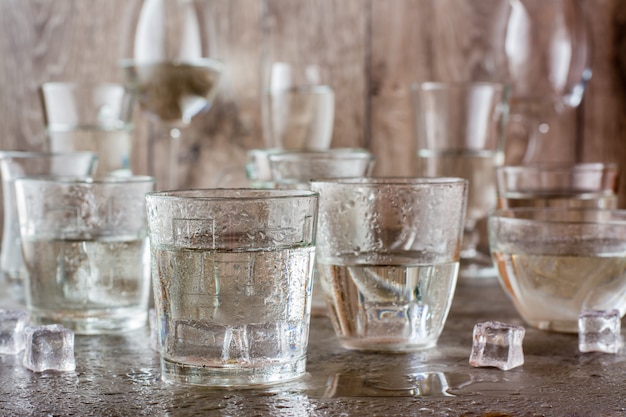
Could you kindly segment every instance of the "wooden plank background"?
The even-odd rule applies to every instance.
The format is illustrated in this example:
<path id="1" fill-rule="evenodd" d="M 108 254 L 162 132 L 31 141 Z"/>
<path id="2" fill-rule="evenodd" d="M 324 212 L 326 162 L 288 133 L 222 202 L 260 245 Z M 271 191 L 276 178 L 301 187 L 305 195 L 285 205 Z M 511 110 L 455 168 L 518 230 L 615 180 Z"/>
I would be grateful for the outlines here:
<path id="1" fill-rule="evenodd" d="M 215 53 L 226 63 L 227 69 L 217 100 L 211 111 L 196 118 L 184 135 L 183 187 L 211 187 L 224 171 L 242 173 L 247 149 L 264 147 L 260 104 L 262 64 L 272 57 L 284 59 L 310 59 L 328 66 L 337 101 L 336 118 L 332 146 L 360 146 L 372 149 L 377 159 L 375 175 L 411 175 L 414 171 L 414 142 L 408 86 L 411 82 L 429 80 L 487 80 L 498 76 L 492 70 L 502 63 L 493 51 L 503 34 L 502 20 L 497 18 L 506 2 L 498 0 L 202 0 L 210 12 Z M 129 0 L 0 0 L 0 149 L 44 149 L 46 145 L 38 88 L 44 81 L 122 81 L 118 65 L 124 12 Z M 626 3 L 622 0 L 584 0 L 584 5 L 593 38 L 593 76 L 581 106 L 557 119 L 542 147 L 541 157 L 546 159 L 619 162 L 626 170 Z M 137 111 L 133 164 L 138 173 L 146 172 L 145 142 L 150 129 L 144 116 Z M 621 204 L 625 204 L 626 181 L 622 181 Z"/>

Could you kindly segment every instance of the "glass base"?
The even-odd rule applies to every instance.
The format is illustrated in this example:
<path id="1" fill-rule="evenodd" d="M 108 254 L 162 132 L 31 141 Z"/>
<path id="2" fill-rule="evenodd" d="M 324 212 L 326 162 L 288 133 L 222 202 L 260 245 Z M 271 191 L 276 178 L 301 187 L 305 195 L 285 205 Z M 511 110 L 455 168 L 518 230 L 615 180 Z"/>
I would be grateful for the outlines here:
<path id="1" fill-rule="evenodd" d="M 252 388 L 260 386 L 271 385 L 291 381 L 305 375 L 306 357 L 302 357 L 290 362 L 284 362 L 276 363 L 268 362 L 260 366 L 239 366 L 235 365 L 218 367 L 206 365 L 202 366 L 184 364 L 168 360 L 161 357 L 162 379 L 167 382 L 201 386 L 222 387 Z"/>
<path id="2" fill-rule="evenodd" d="M 46 311 L 29 308 L 32 323 L 39 325 L 60 324 L 67 328 L 73 330 L 75 334 L 84 335 L 119 333 L 137 329 L 146 325 L 148 314 L 147 308 L 137 308 L 113 309 L 107 310 L 105 315 L 102 311 L 95 312 L 91 311 L 76 313 Z"/>
<path id="3" fill-rule="evenodd" d="M 354 350 L 374 352 L 397 353 L 414 352 L 429 349 L 435 347 L 437 342 L 437 338 L 431 338 L 420 340 L 410 340 L 395 338 L 341 338 L 340 342 L 343 347 L 350 350 Z"/>

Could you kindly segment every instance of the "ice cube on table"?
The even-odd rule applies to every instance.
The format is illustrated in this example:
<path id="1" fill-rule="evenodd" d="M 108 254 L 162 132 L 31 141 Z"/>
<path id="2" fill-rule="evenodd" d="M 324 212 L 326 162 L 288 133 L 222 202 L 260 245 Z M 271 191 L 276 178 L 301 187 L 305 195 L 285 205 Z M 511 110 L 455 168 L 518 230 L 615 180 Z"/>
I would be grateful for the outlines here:
<path id="1" fill-rule="evenodd" d="M 23 329 L 29 324 L 29 314 L 24 310 L 8 310 L 0 309 L 0 354 L 16 354 L 24 349 Z"/>
<path id="2" fill-rule="evenodd" d="M 28 325 L 24 330 L 24 334 L 25 350 L 23 358 L 23 365 L 27 368 L 35 372 L 42 372 L 46 370 L 67 371 L 71 371 L 75 370 L 74 346 L 74 332 L 60 325 L 54 324 L 53 325 L 37 326 L 32 327 Z"/>
<path id="3" fill-rule="evenodd" d="M 523 365 L 524 359 L 522 344 L 525 333 L 525 328 L 521 326 L 494 321 L 490 321 L 475 324 L 473 332 L 473 343 L 469 362 L 472 367 L 496 367 L 503 370 L 508 370 Z"/>
<path id="4" fill-rule="evenodd" d="M 617 353 L 622 346 L 621 329 L 621 316 L 618 310 L 615 309 L 611 310 L 588 310 L 584 311 L 580 314 L 578 319 L 579 341 L 579 350 L 582 352 L 592 352 Z"/>

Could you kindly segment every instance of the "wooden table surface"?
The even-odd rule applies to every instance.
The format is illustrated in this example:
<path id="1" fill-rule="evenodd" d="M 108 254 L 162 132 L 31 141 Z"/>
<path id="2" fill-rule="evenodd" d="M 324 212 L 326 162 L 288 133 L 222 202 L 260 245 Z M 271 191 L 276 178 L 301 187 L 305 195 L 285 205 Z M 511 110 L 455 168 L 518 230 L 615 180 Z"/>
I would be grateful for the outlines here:
<path id="1" fill-rule="evenodd" d="M 391 355 L 351 352 L 339 347 L 328 318 L 314 317 L 311 327 L 307 375 L 298 381 L 261 390 L 228 390 L 167 384 L 161 381 L 158 354 L 150 350 L 148 328 L 118 336 L 77 336 L 75 352 L 77 370 L 69 373 L 33 373 L 19 365 L 17 356 L 0 355 L 0 416 L 177 416 L 200 415 L 235 416 L 558 416 L 626 416 L 626 354 L 579 353 L 576 335 L 549 333 L 528 328 L 524 341 L 525 365 L 505 372 L 495 368 L 474 368 L 468 365 L 474 323 L 482 321 L 495 320 L 521 324 L 521 320 L 494 279 L 480 282 L 462 281 L 458 285 L 451 313 L 437 347 L 420 353 Z M 10 306 L 10 301 L 0 301 L 0 307 Z"/>

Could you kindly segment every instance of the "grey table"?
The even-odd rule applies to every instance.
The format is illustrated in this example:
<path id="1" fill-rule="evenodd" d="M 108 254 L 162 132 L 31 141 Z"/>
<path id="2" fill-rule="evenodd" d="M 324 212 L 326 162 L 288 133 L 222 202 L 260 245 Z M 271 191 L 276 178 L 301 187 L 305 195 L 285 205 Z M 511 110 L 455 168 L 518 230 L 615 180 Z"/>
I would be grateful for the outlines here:
<path id="1" fill-rule="evenodd" d="M 459 282 L 451 313 L 437 347 L 420 353 L 391 355 L 350 352 L 338 346 L 328 318 L 317 317 L 312 320 L 307 376 L 298 381 L 261 390 L 224 390 L 167 384 L 160 380 L 158 355 L 150 349 L 148 328 L 121 336 L 76 336 L 76 354 L 77 370 L 71 373 L 33 373 L 20 366 L 16 356 L 0 356 L 0 416 L 177 416 L 200 415 L 235 416 L 518 416 L 626 416 L 626 354 L 579 353 L 576 335 L 548 333 L 528 328 L 524 342 L 525 365 L 505 372 L 495 368 L 473 368 L 468 365 L 473 325 L 478 321 L 497 320 L 521 324 L 519 317 L 494 279 L 480 282 Z"/>

